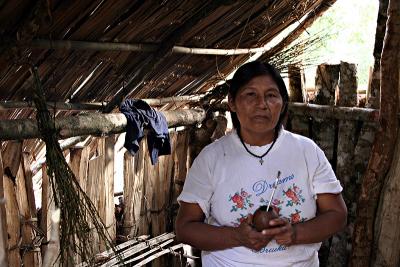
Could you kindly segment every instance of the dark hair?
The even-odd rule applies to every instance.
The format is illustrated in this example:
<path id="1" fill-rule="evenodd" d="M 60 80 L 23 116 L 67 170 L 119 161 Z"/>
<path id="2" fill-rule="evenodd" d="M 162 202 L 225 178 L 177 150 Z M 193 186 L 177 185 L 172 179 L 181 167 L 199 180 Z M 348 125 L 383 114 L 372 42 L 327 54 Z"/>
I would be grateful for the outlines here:
<path id="1" fill-rule="evenodd" d="M 278 134 L 282 124 L 282 122 L 285 117 L 287 113 L 288 107 L 287 103 L 288 103 L 289 98 L 286 86 L 278 70 L 270 64 L 259 61 L 252 61 L 241 66 L 235 73 L 232 79 L 230 80 L 229 93 L 233 100 L 235 99 L 239 89 L 249 82 L 252 79 L 258 76 L 268 75 L 274 80 L 278 87 L 281 96 L 283 100 L 283 109 L 281 113 L 277 124 L 275 128 L 275 133 Z M 236 129 L 240 130 L 240 123 L 237 117 L 236 112 L 231 112 L 231 116 L 233 125 Z"/>

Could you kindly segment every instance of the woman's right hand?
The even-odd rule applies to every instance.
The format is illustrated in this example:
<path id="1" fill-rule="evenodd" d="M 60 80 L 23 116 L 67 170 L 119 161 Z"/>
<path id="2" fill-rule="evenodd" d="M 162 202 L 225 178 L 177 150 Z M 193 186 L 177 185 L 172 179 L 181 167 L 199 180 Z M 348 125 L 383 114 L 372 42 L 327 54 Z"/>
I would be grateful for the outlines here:
<path id="1" fill-rule="evenodd" d="M 252 223 L 253 215 L 249 214 L 245 220 L 243 220 L 237 229 L 236 234 L 237 232 L 237 237 L 241 245 L 254 250 L 258 251 L 264 247 L 271 241 L 273 237 L 268 235 L 263 234 L 259 232 L 252 227 Z"/>

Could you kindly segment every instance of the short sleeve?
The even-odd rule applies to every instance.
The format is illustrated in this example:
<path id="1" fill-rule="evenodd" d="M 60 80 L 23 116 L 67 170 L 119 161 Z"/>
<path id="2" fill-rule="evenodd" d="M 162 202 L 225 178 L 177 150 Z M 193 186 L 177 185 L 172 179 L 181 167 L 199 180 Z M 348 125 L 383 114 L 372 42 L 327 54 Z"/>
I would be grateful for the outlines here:
<path id="1" fill-rule="evenodd" d="M 210 151 L 204 148 L 203 150 L 194 161 L 189 171 L 184 184 L 183 190 L 179 196 L 177 200 L 190 203 L 197 203 L 203 211 L 207 219 L 209 217 L 210 209 L 210 200 L 213 193 L 213 189 L 211 181 L 211 175 L 212 171 L 210 167 Z"/>
<path id="2" fill-rule="evenodd" d="M 337 178 L 330 164 L 323 151 L 315 144 L 316 152 L 316 166 L 314 174 L 312 178 L 312 182 L 314 194 L 318 194 L 329 193 L 337 194 L 341 192 L 343 188 Z"/>

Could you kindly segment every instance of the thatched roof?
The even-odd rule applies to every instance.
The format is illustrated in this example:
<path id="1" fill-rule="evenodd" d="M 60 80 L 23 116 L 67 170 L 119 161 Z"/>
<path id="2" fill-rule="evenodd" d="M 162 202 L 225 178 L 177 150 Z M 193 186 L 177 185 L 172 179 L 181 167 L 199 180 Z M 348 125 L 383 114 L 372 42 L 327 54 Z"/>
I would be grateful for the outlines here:
<path id="1" fill-rule="evenodd" d="M 2 42 L 0 58 L 0 101 L 14 101 L 29 100 L 33 86 L 33 80 L 29 70 L 29 63 L 37 66 L 49 101 L 67 101 L 76 102 L 109 101 L 125 85 L 130 86 L 130 97 L 145 98 L 155 98 L 180 95 L 199 94 L 222 79 L 238 65 L 248 59 L 250 55 L 225 56 L 176 54 L 159 54 L 153 52 L 104 51 L 32 48 L 31 41 L 36 39 L 136 43 L 153 44 L 160 48 L 159 52 L 172 44 L 188 47 L 228 49 L 262 47 L 284 29 L 321 5 L 324 0 L 228 1 L 115 1 L 107 0 L 85 1 L 23 1 L 6 1 L 0 8 L 0 31 Z M 159 57 L 159 64 L 150 70 L 150 75 L 137 88 L 129 83 L 141 69 L 155 61 L 155 57 Z M 32 109 L 17 113 L 13 111 L 0 113 L 0 119 L 30 116 Z"/>

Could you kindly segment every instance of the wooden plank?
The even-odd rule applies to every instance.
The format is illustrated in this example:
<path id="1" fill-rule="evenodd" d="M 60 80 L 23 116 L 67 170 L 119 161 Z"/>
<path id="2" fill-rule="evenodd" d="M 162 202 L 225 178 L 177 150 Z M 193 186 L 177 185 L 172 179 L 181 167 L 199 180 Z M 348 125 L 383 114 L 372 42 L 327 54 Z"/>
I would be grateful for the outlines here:
<path id="1" fill-rule="evenodd" d="M 112 240 L 115 240 L 116 230 L 115 212 L 114 195 L 114 158 L 115 150 L 114 152 L 115 142 L 115 136 L 113 135 L 105 138 L 105 165 L 104 169 L 105 187 L 105 215 L 104 222 L 107 228 L 107 230 Z"/>
<path id="2" fill-rule="evenodd" d="M 19 216 L 19 210 L 16 193 L 16 178 L 19 166 L 21 162 L 22 142 L 9 142 L 6 146 L 5 150 L 2 154 L 4 171 L 3 176 L 4 196 L 6 200 L 6 210 L 7 224 L 8 246 L 9 251 L 8 254 L 8 261 L 10 266 L 20 266 L 22 262 L 19 251 L 19 243 L 21 236 L 21 228 Z"/>
<path id="3" fill-rule="evenodd" d="M 123 259 L 127 259 L 132 256 L 144 250 L 149 247 L 154 246 L 160 243 L 175 237 L 176 236 L 172 233 L 166 233 L 159 236 L 153 238 L 145 242 L 140 242 L 140 243 L 125 250 L 121 253 L 121 255 Z M 102 267 L 115 266 L 118 264 L 119 260 L 115 255 L 111 260 L 100 266 Z"/>
<path id="4" fill-rule="evenodd" d="M 8 263 L 7 254 L 8 250 L 7 233 L 7 220 L 5 206 L 6 201 L 4 197 L 3 175 L 3 164 L 2 160 L 1 151 L 0 152 L 0 266 L 8 267 Z"/>

